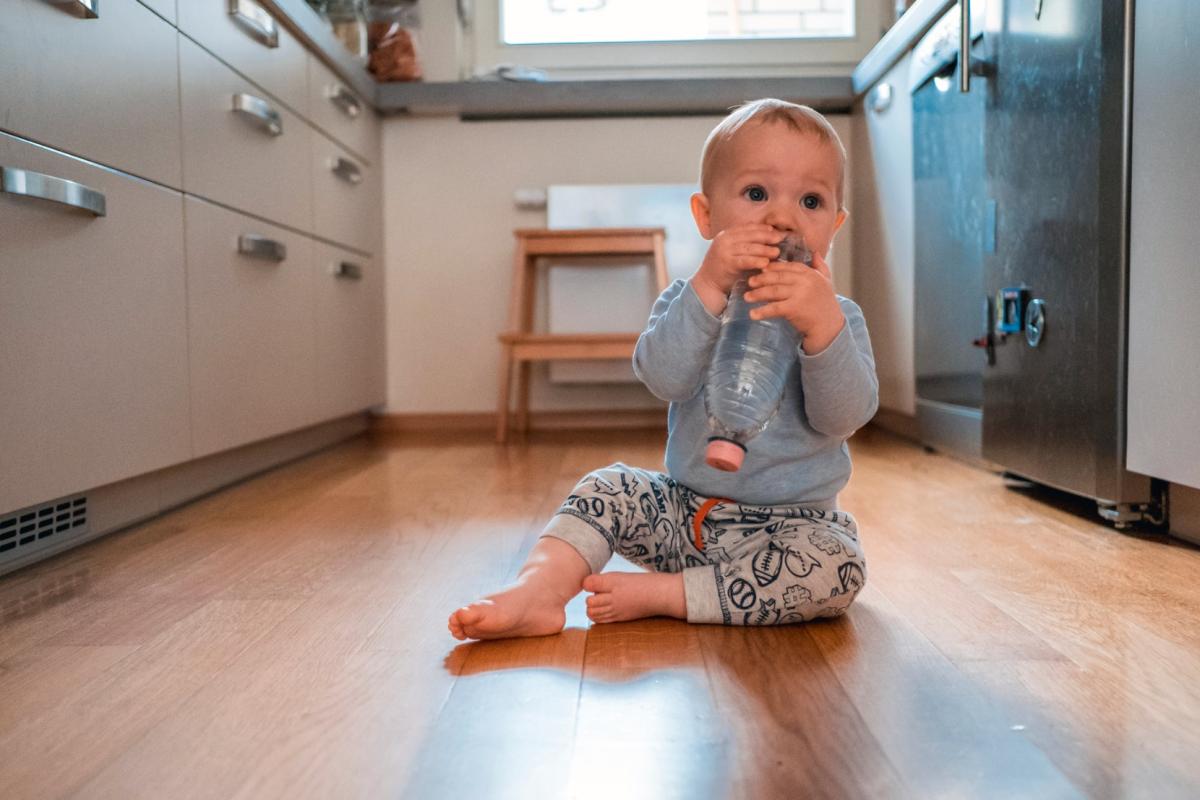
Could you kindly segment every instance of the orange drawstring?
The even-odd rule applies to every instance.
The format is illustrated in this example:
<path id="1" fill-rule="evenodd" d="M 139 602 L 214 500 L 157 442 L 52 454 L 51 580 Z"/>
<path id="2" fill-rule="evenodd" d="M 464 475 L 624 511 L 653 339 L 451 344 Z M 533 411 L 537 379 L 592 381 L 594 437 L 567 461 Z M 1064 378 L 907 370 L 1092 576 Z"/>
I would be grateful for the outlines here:
<path id="1" fill-rule="evenodd" d="M 703 521 L 714 506 L 720 503 L 732 502 L 724 498 L 708 498 L 700 507 L 693 522 L 694 542 L 697 549 L 701 551 L 705 550 L 702 533 L 702 525 Z"/>

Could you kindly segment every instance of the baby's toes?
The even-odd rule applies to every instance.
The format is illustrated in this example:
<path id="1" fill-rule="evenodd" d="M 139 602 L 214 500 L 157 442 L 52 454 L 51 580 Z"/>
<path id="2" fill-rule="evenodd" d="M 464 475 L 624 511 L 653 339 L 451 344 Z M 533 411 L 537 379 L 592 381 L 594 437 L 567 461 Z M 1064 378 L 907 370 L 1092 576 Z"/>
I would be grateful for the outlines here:
<path id="1" fill-rule="evenodd" d="M 612 608 L 612 600 L 611 596 L 607 594 L 598 595 L 593 595 L 587 596 L 586 605 L 589 612 Z"/>
<path id="2" fill-rule="evenodd" d="M 589 609 L 586 614 L 590 620 L 595 623 L 603 623 L 610 622 L 614 619 L 615 613 L 611 607 L 596 609 Z"/>
<path id="3" fill-rule="evenodd" d="M 611 591 L 613 581 L 609 575 L 601 573 L 587 576 L 584 580 L 582 586 L 585 591 L 596 593 L 603 593 Z"/>

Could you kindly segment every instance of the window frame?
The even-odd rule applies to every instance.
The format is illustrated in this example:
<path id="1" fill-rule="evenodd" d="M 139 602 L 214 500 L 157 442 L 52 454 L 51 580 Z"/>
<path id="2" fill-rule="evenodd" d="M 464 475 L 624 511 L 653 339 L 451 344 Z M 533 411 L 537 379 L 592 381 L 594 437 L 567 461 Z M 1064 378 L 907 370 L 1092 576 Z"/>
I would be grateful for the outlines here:
<path id="1" fill-rule="evenodd" d="M 516 65 L 542 70 L 552 79 L 575 79 L 769 77 L 824 75 L 848 75 L 878 40 L 886 25 L 884 0 L 855 0 L 855 33 L 853 37 L 805 37 L 691 41 L 554 44 L 505 44 L 501 42 L 500 7 L 503 0 L 475 0 L 466 53 L 472 58 L 465 73 L 478 75 L 487 73 L 499 65 Z"/>

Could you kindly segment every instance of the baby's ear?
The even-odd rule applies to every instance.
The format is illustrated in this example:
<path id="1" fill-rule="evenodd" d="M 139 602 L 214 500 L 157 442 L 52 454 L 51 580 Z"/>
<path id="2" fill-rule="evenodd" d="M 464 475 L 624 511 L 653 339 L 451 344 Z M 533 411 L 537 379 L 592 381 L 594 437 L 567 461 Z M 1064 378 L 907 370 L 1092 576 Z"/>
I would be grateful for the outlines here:
<path id="1" fill-rule="evenodd" d="M 711 224 L 709 204 L 708 198 L 702 193 L 694 193 L 690 199 L 690 208 L 698 229 L 702 237 L 706 240 L 710 240 L 714 237 L 711 228 Z"/>

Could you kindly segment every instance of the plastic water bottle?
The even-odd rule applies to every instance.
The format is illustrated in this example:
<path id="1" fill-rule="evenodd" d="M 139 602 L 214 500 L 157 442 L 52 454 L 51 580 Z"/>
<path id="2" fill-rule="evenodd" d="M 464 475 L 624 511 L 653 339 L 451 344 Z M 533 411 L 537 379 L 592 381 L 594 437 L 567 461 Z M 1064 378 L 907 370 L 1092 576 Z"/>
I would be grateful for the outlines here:
<path id="1" fill-rule="evenodd" d="M 788 321 L 782 318 L 751 320 L 750 310 L 764 304 L 749 303 L 743 297 L 748 289 L 747 276 L 736 281 L 721 319 L 721 327 L 708 370 L 704 396 L 709 428 L 706 464 L 724 471 L 737 471 L 743 463 L 748 443 L 765 428 L 779 407 L 788 373 L 797 356 L 798 333 Z M 812 256 L 803 240 L 788 237 L 779 244 L 781 252 L 778 260 L 800 262 L 811 266 Z"/>

